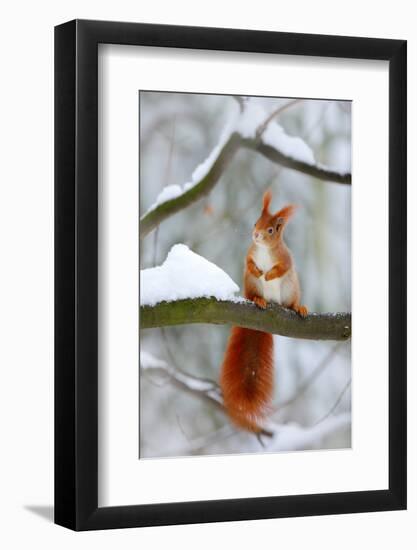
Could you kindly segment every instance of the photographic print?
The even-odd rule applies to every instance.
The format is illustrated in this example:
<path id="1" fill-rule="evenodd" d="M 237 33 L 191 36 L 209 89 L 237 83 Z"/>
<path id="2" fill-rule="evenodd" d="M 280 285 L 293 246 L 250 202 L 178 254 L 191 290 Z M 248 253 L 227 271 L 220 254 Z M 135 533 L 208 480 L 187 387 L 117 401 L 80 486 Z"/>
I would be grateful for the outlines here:
<path id="1" fill-rule="evenodd" d="M 238 96 L 151 91 L 139 91 L 140 300 L 141 330 L 140 334 L 139 417 L 139 459 L 149 458 L 345 449 L 351 447 L 351 102 L 347 100 Z"/>
<path id="2" fill-rule="evenodd" d="M 55 523 L 77 531 L 396 510 L 407 507 L 406 260 L 406 76 L 407 42 L 401 40 L 162 25 L 122 22 L 72 20 L 55 28 L 55 481 Z M 355 312 L 353 346 L 351 350 L 352 307 Z"/>

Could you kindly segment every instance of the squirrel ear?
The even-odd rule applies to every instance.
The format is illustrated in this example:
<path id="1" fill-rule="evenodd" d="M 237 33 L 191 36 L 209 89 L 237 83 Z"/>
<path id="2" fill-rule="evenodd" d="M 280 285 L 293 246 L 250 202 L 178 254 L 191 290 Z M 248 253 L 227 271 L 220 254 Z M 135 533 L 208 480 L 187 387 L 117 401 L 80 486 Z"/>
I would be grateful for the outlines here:
<path id="1" fill-rule="evenodd" d="M 269 211 L 269 207 L 272 199 L 272 194 L 269 190 L 265 192 L 263 196 L 263 212 L 267 212 Z"/>
<path id="2" fill-rule="evenodd" d="M 276 218 L 280 218 L 285 222 L 287 222 L 293 215 L 298 207 L 298 206 L 294 204 L 291 204 L 284 207 L 273 215 Z"/>

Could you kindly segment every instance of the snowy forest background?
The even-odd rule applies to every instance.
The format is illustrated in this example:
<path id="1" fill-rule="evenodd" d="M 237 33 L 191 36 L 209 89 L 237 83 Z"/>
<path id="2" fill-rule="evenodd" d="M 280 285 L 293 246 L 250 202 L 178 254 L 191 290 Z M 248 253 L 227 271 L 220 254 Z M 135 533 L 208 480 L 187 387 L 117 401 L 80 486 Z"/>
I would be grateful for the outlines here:
<path id="1" fill-rule="evenodd" d="M 275 336 L 276 393 L 274 403 L 277 409 L 272 417 L 273 437 L 258 437 L 235 429 L 210 395 L 218 396 L 216 385 L 230 327 L 226 325 L 190 324 L 180 326 L 144 329 L 140 334 L 141 367 L 140 382 L 140 458 L 153 457 L 347 448 L 351 446 L 351 364 L 350 341 L 325 341 Z M 276 210 L 289 202 L 301 206 L 286 230 L 286 241 L 294 255 L 302 290 L 302 302 L 313 312 L 351 312 L 351 186 L 323 180 L 273 162 L 257 152 L 246 148 L 238 151 L 209 194 L 166 219 L 141 240 L 140 251 L 141 271 L 162 264 L 175 244 L 182 243 L 223 270 L 242 288 L 243 265 L 253 226 L 260 213 L 263 193 L 268 187 L 273 193 L 272 208 Z M 140 92 L 140 216 L 144 216 L 154 204 L 172 195 L 166 186 L 182 186 L 218 143 L 227 121 L 236 116 L 245 100 L 253 103 L 267 115 L 277 113 L 267 124 L 281 126 L 288 135 L 300 138 L 312 151 L 315 163 L 343 172 L 351 171 L 351 102 L 278 98 L 239 98 L 228 96 L 158 92 Z"/>

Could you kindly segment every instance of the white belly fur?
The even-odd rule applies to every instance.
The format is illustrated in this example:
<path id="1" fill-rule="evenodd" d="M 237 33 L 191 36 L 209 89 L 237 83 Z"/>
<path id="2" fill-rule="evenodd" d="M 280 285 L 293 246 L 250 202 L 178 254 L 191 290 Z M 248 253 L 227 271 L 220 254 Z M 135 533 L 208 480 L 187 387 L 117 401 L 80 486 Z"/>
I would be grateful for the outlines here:
<path id="1" fill-rule="evenodd" d="M 279 304 L 284 305 L 285 299 L 283 295 L 283 284 L 285 281 L 287 274 L 282 277 L 276 278 L 270 281 L 265 281 L 264 274 L 258 279 L 261 284 L 263 293 L 263 297 L 268 301 L 272 301 Z M 259 269 L 265 274 L 273 267 L 274 263 L 270 256 L 268 249 L 259 246 L 255 248 L 254 256 L 254 260 Z"/>
<path id="2" fill-rule="evenodd" d="M 271 301 L 283 305 L 282 292 L 282 281 L 283 277 L 277 278 L 270 281 L 265 281 L 264 276 L 263 277 L 262 284 L 263 290 L 263 294 L 266 301 Z"/>

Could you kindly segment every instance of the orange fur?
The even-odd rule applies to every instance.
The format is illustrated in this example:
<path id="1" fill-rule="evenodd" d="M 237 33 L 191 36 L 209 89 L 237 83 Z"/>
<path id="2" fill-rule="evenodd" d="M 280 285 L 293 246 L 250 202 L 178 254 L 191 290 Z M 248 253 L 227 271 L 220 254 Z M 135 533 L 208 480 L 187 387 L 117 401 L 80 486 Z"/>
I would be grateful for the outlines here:
<path id="1" fill-rule="evenodd" d="M 288 270 L 288 265 L 284 262 L 279 262 L 274 265 L 265 275 L 265 281 L 269 281 L 280 277 L 285 274 Z"/>
<path id="2" fill-rule="evenodd" d="M 273 338 L 271 334 L 254 330 L 234 326 L 231 331 L 221 372 L 220 382 L 223 393 L 224 404 L 229 415 L 234 424 L 241 428 L 255 432 L 261 431 L 260 424 L 271 411 L 271 404 L 273 393 L 274 378 L 273 355 Z"/>
<path id="3" fill-rule="evenodd" d="M 263 196 L 263 212 L 267 212 L 269 211 L 269 207 L 272 199 L 272 195 L 270 191 L 269 190 L 265 192 Z"/>
<path id="4" fill-rule="evenodd" d="M 258 278 L 262 276 L 263 272 L 258 268 L 252 258 L 248 256 L 247 259 L 246 268 L 247 266 L 247 271 L 253 275 Z"/>
<path id="5" fill-rule="evenodd" d="M 262 424 L 271 412 L 274 383 L 273 338 L 271 334 L 241 327 L 233 327 L 229 339 L 221 369 L 220 382 L 226 410 L 230 418 L 236 426 L 254 432 L 261 432 Z M 254 243 L 249 248 L 246 259 L 244 277 L 244 296 L 262 309 L 267 308 L 268 302 L 263 294 L 272 290 L 265 291 L 270 281 L 285 277 L 285 296 L 277 298 L 273 293 L 271 299 L 284 306 L 292 309 L 302 317 L 306 316 L 308 312 L 306 306 L 300 305 L 300 288 L 291 253 L 283 240 L 283 235 L 286 224 L 295 212 L 296 205 L 288 205 L 272 215 L 269 210 L 272 196 L 269 190 L 264 194 L 262 213 L 255 225 L 253 232 Z M 257 256 L 268 263 L 264 270 L 256 264 Z"/>
<path id="6" fill-rule="evenodd" d="M 286 221 L 290 221 L 289 220 L 294 214 L 298 206 L 293 204 L 290 204 L 280 210 L 274 214 L 275 219 L 276 218 L 282 218 Z"/>

